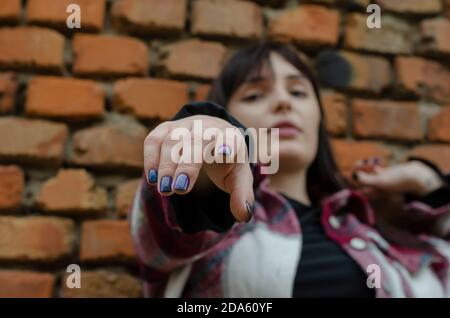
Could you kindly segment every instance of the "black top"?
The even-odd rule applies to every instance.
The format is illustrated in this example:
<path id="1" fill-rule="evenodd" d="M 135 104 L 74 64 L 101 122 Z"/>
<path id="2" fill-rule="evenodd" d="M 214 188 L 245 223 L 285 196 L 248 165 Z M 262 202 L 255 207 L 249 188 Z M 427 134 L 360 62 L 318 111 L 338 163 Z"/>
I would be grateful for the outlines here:
<path id="1" fill-rule="evenodd" d="M 366 285 L 367 275 L 357 263 L 334 241 L 327 237 L 321 223 L 321 209 L 316 207 L 305 205 L 288 197 L 286 198 L 295 210 L 302 227 L 302 245 L 300 261 L 296 274 L 293 291 L 293 297 L 311 298 L 338 297 L 361 297 L 368 298 L 375 297 L 374 289 L 371 289 Z"/>

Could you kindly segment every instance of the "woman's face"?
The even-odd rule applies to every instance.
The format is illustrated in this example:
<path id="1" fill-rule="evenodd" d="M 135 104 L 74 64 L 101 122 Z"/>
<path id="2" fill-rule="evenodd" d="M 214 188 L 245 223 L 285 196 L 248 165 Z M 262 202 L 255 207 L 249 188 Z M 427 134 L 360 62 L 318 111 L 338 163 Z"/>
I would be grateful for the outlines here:
<path id="1" fill-rule="evenodd" d="M 319 105 L 311 83 L 301 72 L 280 55 L 276 53 L 270 53 L 270 65 L 266 62 L 259 75 L 249 78 L 233 95 L 228 106 L 228 111 L 247 127 L 258 128 L 279 128 L 279 156 L 281 169 L 296 169 L 300 166 L 307 167 L 311 164 L 316 155 L 318 144 L 318 132 L 320 117 Z"/>

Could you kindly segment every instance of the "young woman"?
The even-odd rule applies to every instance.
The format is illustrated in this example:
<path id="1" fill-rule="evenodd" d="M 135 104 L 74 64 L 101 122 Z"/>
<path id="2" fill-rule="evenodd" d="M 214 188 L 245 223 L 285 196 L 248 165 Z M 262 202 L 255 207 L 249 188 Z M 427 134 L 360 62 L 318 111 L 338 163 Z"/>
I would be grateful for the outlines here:
<path id="1" fill-rule="evenodd" d="M 448 283 L 450 248 L 444 237 L 448 234 L 447 217 L 450 211 L 450 191 L 448 179 L 432 163 L 415 158 L 393 167 L 383 168 L 379 159 L 367 159 L 356 166 L 354 176 L 358 190 L 349 188 L 337 169 L 328 140 L 318 87 L 312 73 L 293 48 L 282 44 L 263 42 L 239 51 L 229 61 L 213 85 L 207 102 L 185 105 L 172 121 L 162 123 L 149 134 L 144 143 L 145 173 L 131 212 L 132 234 L 142 266 L 146 296 L 222 297 L 442 297 L 450 295 Z M 173 141 L 170 134 L 178 127 L 193 131 L 194 120 L 201 120 L 203 129 L 213 127 L 223 132 L 231 128 L 243 127 L 279 129 L 279 169 L 275 174 L 261 175 L 261 166 L 244 163 L 209 163 L 203 162 L 183 163 L 172 160 Z M 399 194 L 405 194 L 405 203 L 402 212 L 414 230 L 406 230 L 378 221 L 367 197 L 387 198 Z M 222 145 L 213 140 L 203 144 L 218 158 L 222 156 L 236 158 L 242 151 L 249 152 L 243 140 L 235 144 L 226 139 Z"/>

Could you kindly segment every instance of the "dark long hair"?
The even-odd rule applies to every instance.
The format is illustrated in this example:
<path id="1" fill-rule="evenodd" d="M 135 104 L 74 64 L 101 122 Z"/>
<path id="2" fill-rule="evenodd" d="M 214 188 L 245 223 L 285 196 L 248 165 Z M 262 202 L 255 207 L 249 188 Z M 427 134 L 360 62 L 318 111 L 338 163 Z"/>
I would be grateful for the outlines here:
<path id="1" fill-rule="evenodd" d="M 260 72 L 264 64 L 269 62 L 270 53 L 274 52 L 280 55 L 301 72 L 305 76 L 309 79 L 313 87 L 320 109 L 321 115 L 318 134 L 319 140 L 317 153 L 315 158 L 308 170 L 307 175 L 307 191 L 312 203 L 317 205 L 326 196 L 336 192 L 346 187 L 345 181 L 338 169 L 332 153 L 328 136 L 325 124 L 325 115 L 323 109 L 318 85 L 313 73 L 309 67 L 302 59 L 297 51 L 292 47 L 286 44 L 276 42 L 264 41 L 240 50 L 233 55 L 228 61 L 221 73 L 215 80 L 209 93 L 208 100 L 227 107 L 231 98 L 236 91 L 247 79 L 251 75 L 255 72 Z"/>

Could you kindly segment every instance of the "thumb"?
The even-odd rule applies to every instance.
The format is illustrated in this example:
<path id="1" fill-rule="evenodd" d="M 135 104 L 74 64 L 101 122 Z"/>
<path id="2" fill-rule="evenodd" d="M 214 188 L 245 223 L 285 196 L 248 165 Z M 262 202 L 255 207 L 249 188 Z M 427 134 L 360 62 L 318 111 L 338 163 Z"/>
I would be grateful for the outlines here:
<path id="1" fill-rule="evenodd" d="M 396 185 L 393 181 L 388 171 L 382 171 L 375 173 L 368 173 L 359 171 L 355 173 L 357 181 L 360 185 L 376 188 L 383 191 L 395 190 Z"/>
<path id="2" fill-rule="evenodd" d="M 378 184 L 379 179 L 377 174 L 363 172 L 361 171 L 357 171 L 356 173 L 355 171 L 356 178 L 358 182 L 359 183 L 366 186 L 377 186 Z"/>
<path id="3" fill-rule="evenodd" d="M 252 218 L 254 210 L 253 176 L 249 164 L 235 164 L 226 176 L 224 180 L 225 189 L 230 195 L 230 209 L 235 218 L 240 222 L 247 222 Z"/>

